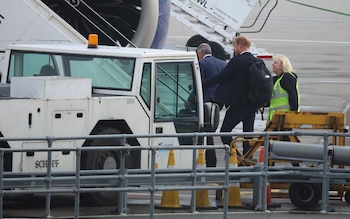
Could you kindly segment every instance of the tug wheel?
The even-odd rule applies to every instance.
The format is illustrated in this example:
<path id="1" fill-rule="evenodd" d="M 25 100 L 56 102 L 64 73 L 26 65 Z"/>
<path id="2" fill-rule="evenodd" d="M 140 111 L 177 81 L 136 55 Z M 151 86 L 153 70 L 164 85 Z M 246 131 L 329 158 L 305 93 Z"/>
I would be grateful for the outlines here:
<path id="1" fill-rule="evenodd" d="M 110 150 L 92 150 L 90 151 L 84 151 L 82 154 L 82 169 L 87 170 L 100 170 L 119 169 L 120 159 L 120 155 L 118 151 Z M 90 206 L 90 205 L 105 206 L 118 205 L 118 192 L 113 192 L 108 191 L 104 192 L 81 193 L 81 199 L 84 204 Z M 97 146 L 114 146 L 121 145 L 120 139 L 97 138 L 93 139 L 89 145 L 96 147 Z M 120 131 L 114 128 L 105 128 L 98 133 L 99 135 L 116 134 L 120 134 Z"/>
<path id="2" fill-rule="evenodd" d="M 297 207 L 301 209 L 308 209 L 316 207 L 321 198 L 321 188 L 319 184 L 307 183 L 293 183 L 290 185 L 289 192 L 289 197 L 292 203 Z"/>
<path id="3" fill-rule="evenodd" d="M 345 201 L 349 204 L 350 204 L 350 191 L 346 191 L 345 194 L 344 199 L 345 197 Z"/>

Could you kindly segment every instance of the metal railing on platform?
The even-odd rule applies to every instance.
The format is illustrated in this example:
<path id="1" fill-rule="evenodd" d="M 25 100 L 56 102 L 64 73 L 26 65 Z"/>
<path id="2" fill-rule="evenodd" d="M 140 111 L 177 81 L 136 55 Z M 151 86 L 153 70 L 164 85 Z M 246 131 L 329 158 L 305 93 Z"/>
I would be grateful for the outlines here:
<path id="1" fill-rule="evenodd" d="M 0 165 L 0 217 L 3 217 L 4 198 L 9 195 L 32 194 L 44 193 L 46 197 L 45 210 L 45 217 L 51 217 L 51 203 L 52 195 L 62 193 L 70 193 L 75 195 L 74 218 L 79 218 L 80 198 L 81 193 L 98 192 L 119 192 L 118 214 L 127 213 L 127 192 L 148 192 L 150 196 L 149 214 L 152 219 L 155 213 L 155 193 L 161 191 L 191 191 L 192 196 L 190 208 L 193 213 L 197 210 L 195 197 L 197 192 L 203 190 L 223 190 L 223 204 L 222 208 L 223 218 L 227 218 L 228 206 L 229 187 L 234 183 L 253 183 L 253 194 L 252 209 L 259 211 L 267 211 L 267 190 L 262 188 L 266 188 L 268 183 L 281 182 L 299 182 L 318 183 L 322 185 L 322 210 L 327 211 L 329 204 L 329 193 L 331 184 L 350 185 L 350 171 L 340 166 L 335 167 L 329 160 L 333 158 L 330 152 L 328 141 L 329 137 L 340 137 L 349 138 L 350 134 L 346 133 L 283 131 L 273 132 L 273 136 L 284 135 L 307 136 L 323 137 L 323 147 L 321 146 L 321 159 L 312 161 L 320 163 L 321 167 L 311 167 L 269 166 L 270 146 L 276 143 L 270 140 L 271 132 L 233 133 L 238 137 L 246 137 L 259 136 L 264 138 L 264 162 L 249 166 L 241 166 L 231 167 L 230 160 L 232 146 L 226 145 L 196 145 L 198 138 L 209 137 L 232 136 L 232 133 L 200 133 L 167 135 L 163 134 L 149 135 L 120 134 L 112 135 L 32 138 L 28 139 L 18 138 L 0 138 L 2 142 L 19 141 L 47 141 L 47 148 L 16 149 L 6 148 L 0 148 L 0 163 L 4 163 L 4 157 L 6 153 L 18 153 L 47 152 L 47 172 L 12 172 L 4 170 L 4 165 Z M 125 143 L 127 138 L 190 137 L 194 139 L 194 145 L 152 146 L 130 146 L 126 144 L 121 146 L 97 146 L 66 148 L 52 148 L 52 142 L 60 140 L 82 140 L 98 138 L 112 138 L 121 138 Z M 114 150 L 120 152 L 120 164 L 118 169 L 105 170 L 81 170 L 80 166 L 82 151 Z M 157 169 L 156 155 L 158 150 L 191 150 L 193 153 L 192 168 L 175 168 Z M 208 148 L 225 151 L 225 167 L 202 168 L 197 166 L 198 150 Z M 58 151 L 69 151 L 75 154 L 75 171 L 59 172 L 52 171 L 52 153 Z M 128 152 L 133 150 L 147 150 L 151 152 L 150 169 L 127 169 L 125 163 Z M 308 157 L 298 157 L 299 161 L 311 161 Z M 345 192 L 349 189 L 345 186 L 341 191 Z"/>

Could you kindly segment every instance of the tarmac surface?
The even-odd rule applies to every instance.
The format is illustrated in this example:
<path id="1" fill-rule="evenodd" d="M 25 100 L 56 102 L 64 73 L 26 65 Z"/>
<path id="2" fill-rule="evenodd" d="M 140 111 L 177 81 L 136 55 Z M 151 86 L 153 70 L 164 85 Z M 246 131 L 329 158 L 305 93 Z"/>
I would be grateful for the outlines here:
<path id="1" fill-rule="evenodd" d="M 180 191 L 179 195 L 181 206 L 180 208 L 176 208 L 162 209 L 160 203 L 162 193 L 156 193 L 155 207 L 153 217 L 150 214 L 151 210 L 147 193 L 129 193 L 127 206 L 128 210 L 125 214 L 118 215 L 115 207 L 108 207 L 80 206 L 79 218 L 138 218 L 143 219 L 154 218 L 158 219 L 162 218 L 185 219 L 183 218 L 193 219 L 197 218 L 204 219 L 218 219 L 224 218 L 224 215 L 221 201 L 215 201 L 215 191 L 209 190 L 210 207 L 206 208 L 200 208 L 193 212 L 190 209 L 190 196 L 189 192 L 184 192 Z M 348 203 L 338 198 L 332 198 L 330 201 L 330 208 L 326 211 L 321 211 L 321 203 L 313 209 L 307 210 L 302 210 L 298 209 L 286 198 L 272 198 L 272 205 L 265 211 L 259 211 L 250 208 L 252 194 L 251 190 L 245 189 L 241 189 L 242 206 L 231 208 L 228 209 L 227 218 L 261 219 L 265 218 L 267 219 L 284 218 L 288 219 L 297 218 L 315 218 L 319 219 L 326 218 L 350 218 L 350 207 Z M 35 198 L 22 199 L 21 202 L 5 202 L 3 218 L 45 218 L 44 204 L 45 202 L 44 197 L 37 197 Z M 74 209 L 71 208 L 74 204 L 74 199 L 66 196 L 52 199 L 52 204 L 51 212 L 52 218 L 59 218 L 63 219 L 74 218 Z"/>

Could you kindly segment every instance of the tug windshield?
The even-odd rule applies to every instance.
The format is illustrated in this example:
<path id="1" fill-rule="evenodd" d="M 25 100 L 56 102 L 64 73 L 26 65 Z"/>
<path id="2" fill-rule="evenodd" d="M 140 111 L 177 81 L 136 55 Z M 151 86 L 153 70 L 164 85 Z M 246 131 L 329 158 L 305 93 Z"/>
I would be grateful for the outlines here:
<path id="1" fill-rule="evenodd" d="M 43 53 L 37 53 L 21 51 L 13 51 L 11 55 L 8 83 L 12 77 L 45 76 L 62 76 L 78 78 L 92 78 L 92 86 L 95 88 L 122 90 L 131 90 L 132 83 L 135 63 L 135 59 L 134 58 L 99 56 L 94 56 L 65 54 Z"/>

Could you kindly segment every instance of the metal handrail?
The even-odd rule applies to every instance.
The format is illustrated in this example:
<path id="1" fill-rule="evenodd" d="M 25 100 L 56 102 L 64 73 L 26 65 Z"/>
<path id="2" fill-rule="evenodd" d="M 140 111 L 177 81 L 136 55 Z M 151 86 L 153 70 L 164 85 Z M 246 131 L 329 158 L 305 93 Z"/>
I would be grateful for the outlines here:
<path id="1" fill-rule="evenodd" d="M 51 167 L 44 173 L 16 173 L 4 172 L 3 165 L 0 165 L 0 219 L 3 215 L 3 201 L 4 195 L 13 194 L 25 194 L 42 193 L 46 195 L 45 213 L 48 218 L 51 214 L 51 195 L 59 193 L 71 193 L 75 195 L 74 217 L 79 219 L 79 195 L 86 192 L 99 191 L 118 191 L 125 196 L 120 198 L 118 213 L 125 213 L 127 192 L 150 192 L 150 218 L 154 218 L 155 196 L 155 191 L 180 190 L 187 190 L 192 191 L 192 196 L 199 189 L 223 189 L 224 195 L 223 218 L 227 218 L 228 205 L 227 204 L 229 183 L 246 182 L 250 183 L 259 182 L 265 187 L 268 182 L 279 182 L 287 179 L 280 176 L 291 177 L 297 181 L 296 176 L 300 176 L 299 181 L 306 182 L 317 179 L 317 182 L 322 183 L 322 210 L 327 211 L 330 183 L 350 184 L 350 171 L 343 169 L 338 169 L 325 165 L 321 168 L 287 167 L 269 167 L 267 158 L 262 166 L 238 167 L 234 168 L 229 166 L 230 147 L 226 145 L 185 145 L 163 146 L 146 146 L 132 147 L 127 145 L 123 146 L 106 146 L 75 148 L 51 148 L 52 141 L 59 140 L 109 138 L 113 137 L 126 139 L 131 138 L 183 137 L 203 137 L 208 136 L 217 137 L 226 135 L 231 137 L 233 133 L 188 133 L 186 134 L 166 134 L 144 135 L 122 134 L 91 136 L 57 137 L 27 138 L 0 138 L 0 141 L 33 141 L 42 140 L 48 142 L 48 148 L 17 149 L 5 148 L 0 148 L 0 163 L 4 163 L 4 154 L 8 152 L 48 152 L 48 158 L 53 151 L 70 151 L 76 153 L 76 172 L 52 172 Z M 135 150 L 151 150 L 151 168 L 146 170 L 138 169 L 128 169 L 122 164 L 118 170 L 80 170 L 80 159 L 82 151 L 95 150 L 108 150 L 124 151 Z M 193 168 L 184 169 L 156 169 L 156 150 L 171 150 L 169 149 L 193 150 Z M 225 150 L 225 167 L 208 168 L 196 168 L 196 150 L 214 148 L 220 150 Z M 289 131 L 287 132 L 273 132 L 273 136 L 282 135 L 313 136 L 323 137 L 324 150 L 323 163 L 327 163 L 328 155 L 327 151 L 328 143 L 328 138 L 333 136 L 350 137 L 349 133 L 342 133 Z M 252 193 L 255 197 L 255 210 L 267 211 L 266 199 L 266 190 L 262 190 L 255 186 Z M 252 136 L 265 136 L 265 158 L 268 156 L 269 146 L 268 138 L 271 132 L 247 132 L 245 133 L 234 133 L 234 135 L 243 137 Z M 196 212 L 195 199 L 191 199 L 191 210 Z M 85 183 L 95 184 L 97 188 L 84 188 Z M 171 178 L 181 179 L 181 185 L 171 182 Z M 7 190 L 10 185 L 22 189 L 26 188 L 26 190 Z M 214 186 L 207 183 L 221 181 L 220 185 Z M 38 184 L 38 188 L 32 188 L 32 183 Z M 48 166 L 51 166 L 51 159 L 48 159 Z M 206 179 L 205 183 L 200 181 L 202 177 Z M 135 185 L 144 185 L 136 188 Z M 69 189 L 64 185 L 70 185 Z M 35 174 L 36 178 L 30 177 Z M 102 187 L 107 185 L 112 187 Z"/>

